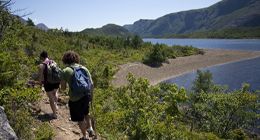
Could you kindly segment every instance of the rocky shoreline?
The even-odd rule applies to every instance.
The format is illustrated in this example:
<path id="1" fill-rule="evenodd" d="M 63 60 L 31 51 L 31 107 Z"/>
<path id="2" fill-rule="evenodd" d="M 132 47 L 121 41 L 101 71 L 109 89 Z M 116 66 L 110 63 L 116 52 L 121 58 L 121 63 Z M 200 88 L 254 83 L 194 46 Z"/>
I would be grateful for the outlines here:
<path id="1" fill-rule="evenodd" d="M 143 64 L 139 62 L 133 63 L 128 63 L 124 65 L 122 65 L 120 69 L 115 75 L 116 80 L 112 81 L 116 88 L 117 87 L 128 84 L 126 77 L 126 76 L 129 72 L 133 73 L 136 78 L 143 77 L 143 78 L 147 78 L 150 82 L 151 85 L 155 85 L 161 82 L 174 77 L 197 70 L 197 69 L 201 69 L 212 66 L 238 61 L 260 57 L 260 51 L 235 50 L 227 50 L 207 49 L 203 50 L 206 52 L 204 55 L 197 55 L 182 57 L 178 57 L 175 59 L 171 59 L 170 58 L 168 62 L 162 64 L 162 66 L 155 67 L 151 67 Z"/>

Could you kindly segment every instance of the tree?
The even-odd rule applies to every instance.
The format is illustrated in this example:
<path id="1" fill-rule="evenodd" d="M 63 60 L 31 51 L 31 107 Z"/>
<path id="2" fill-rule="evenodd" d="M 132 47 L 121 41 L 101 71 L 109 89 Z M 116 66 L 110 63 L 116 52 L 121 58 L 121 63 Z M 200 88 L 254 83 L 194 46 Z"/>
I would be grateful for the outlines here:
<path id="1" fill-rule="evenodd" d="M 196 130 L 207 132 L 211 132 L 223 138 L 231 138 L 231 133 L 236 129 L 241 128 L 250 128 L 254 126 L 258 117 L 257 110 L 260 104 L 258 102 L 259 98 L 257 92 L 253 93 L 247 90 L 249 86 L 248 84 L 243 84 L 241 90 L 233 92 L 229 92 L 228 86 L 221 86 L 215 85 L 212 81 L 212 74 L 209 70 L 203 73 L 199 70 L 197 70 L 197 78 L 193 82 L 192 92 L 191 90 L 188 95 L 189 97 L 188 102 L 189 108 L 188 108 L 184 118 L 191 123 L 191 127 L 190 131 Z"/>
<path id="2" fill-rule="evenodd" d="M 196 79 L 192 82 L 193 84 L 193 86 L 191 88 L 192 91 L 188 92 L 189 100 L 188 98 L 188 103 L 190 107 L 186 113 L 186 117 L 190 120 L 191 124 L 191 128 L 190 131 L 193 131 L 193 126 L 199 122 L 203 119 L 201 112 L 198 112 L 196 109 L 196 104 L 200 102 L 203 102 L 203 96 L 201 95 L 206 95 L 206 93 L 210 91 L 211 88 L 210 88 L 213 83 L 211 80 L 213 79 L 212 73 L 208 70 L 203 73 L 202 71 L 198 69 L 197 71 L 197 75 Z"/>
<path id="3" fill-rule="evenodd" d="M 10 6 L 14 4 L 16 2 L 12 2 L 12 0 L 5 1 L 1 0 L 0 1 L 0 42 L 2 39 L 3 35 L 6 30 L 6 29 L 10 27 L 15 18 L 14 18 L 14 14 L 17 12 L 19 12 L 24 10 L 26 9 L 20 9 L 12 11 L 11 10 Z M 20 16 L 21 17 L 23 17 L 31 14 L 33 13 L 27 13 L 29 14 L 24 13 L 24 14 Z M 20 18 L 19 17 L 18 15 L 16 18 Z"/>
<path id="4" fill-rule="evenodd" d="M 35 26 L 34 22 L 29 18 L 28 18 L 27 22 L 27 26 Z"/>
<path id="5" fill-rule="evenodd" d="M 141 37 L 139 35 L 135 34 L 132 39 L 132 43 L 135 50 L 136 49 L 141 45 L 143 41 Z"/>
<path id="6" fill-rule="evenodd" d="M 10 13 L 11 13 L 10 8 L 10 6 L 14 3 L 11 3 L 11 0 L 7 1 L 0 1 L 0 23 L 1 21 L 0 30 L 0 42 L 1 40 L 3 35 L 6 29 L 9 25 L 11 23 L 9 23 L 12 18 L 13 18 Z"/>
<path id="7" fill-rule="evenodd" d="M 162 44 L 160 44 L 156 43 L 153 47 L 151 51 L 151 52 L 146 54 L 146 59 L 144 59 L 144 63 L 147 64 L 155 64 L 157 65 L 165 61 L 167 59 L 163 56 L 162 51 L 162 46 L 163 48 Z"/>
<path id="8" fill-rule="evenodd" d="M 215 83 L 212 82 L 213 77 L 211 72 L 208 70 L 203 73 L 202 71 L 198 69 L 197 71 L 197 75 L 196 79 L 192 82 L 193 84 L 192 88 L 191 88 L 195 93 L 203 91 L 207 93 L 208 91 L 209 93 L 210 87 L 211 85 Z"/>
<path id="9" fill-rule="evenodd" d="M 200 130 L 208 132 L 212 132 L 224 138 L 231 138 L 231 133 L 235 130 L 241 128 L 241 127 L 246 129 L 254 127 L 258 123 L 256 123 L 259 116 L 257 113 L 259 106 L 259 96 L 256 91 L 254 94 L 247 90 L 249 86 L 248 84 L 243 84 L 241 90 L 233 92 L 228 92 L 228 89 L 222 90 L 222 87 L 214 86 L 219 88 L 221 90 L 217 90 L 211 93 L 206 94 L 201 93 L 201 100 L 204 102 L 199 102 L 195 105 L 195 109 L 197 112 L 201 112 L 202 118 L 198 125 Z"/>
<path id="10" fill-rule="evenodd" d="M 122 128 L 121 131 L 126 133 L 133 139 L 183 139 L 184 135 L 187 131 L 183 130 L 182 126 L 179 125 L 177 121 L 180 116 L 179 110 L 177 106 L 178 103 L 186 101 L 187 97 L 184 88 L 178 89 L 178 86 L 174 84 L 173 85 L 169 85 L 165 83 L 154 86 L 150 86 L 149 82 L 147 79 L 140 77 L 139 79 L 135 79 L 135 78 L 131 72 L 127 76 L 129 83 L 126 87 L 124 86 L 119 88 L 116 99 L 118 104 L 118 108 L 123 111 L 121 117 L 118 121 L 118 128 Z"/>

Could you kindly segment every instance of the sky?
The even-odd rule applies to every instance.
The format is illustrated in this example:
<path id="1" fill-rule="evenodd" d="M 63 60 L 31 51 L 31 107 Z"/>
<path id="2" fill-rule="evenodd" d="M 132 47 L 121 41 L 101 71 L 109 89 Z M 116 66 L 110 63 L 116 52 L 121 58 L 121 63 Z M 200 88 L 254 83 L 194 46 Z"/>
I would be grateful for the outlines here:
<path id="1" fill-rule="evenodd" d="M 11 10 L 14 11 L 20 9 L 25 9 L 20 12 L 14 13 L 20 15 L 31 13 L 30 15 L 23 17 L 26 21 L 29 17 L 33 21 L 35 25 L 41 23 L 45 24 L 49 28 L 66 29 L 70 31 L 81 31 L 87 28 L 100 28 L 105 25 L 110 24 L 115 24 L 121 26 L 128 24 L 132 24 L 137 21 L 141 19 L 156 19 L 165 15 L 182 11 L 186 11 L 188 10 L 206 8 L 222 0 L 73 0 L 75 1 L 69 0 L 11 0 L 15 3 L 11 6 Z"/>

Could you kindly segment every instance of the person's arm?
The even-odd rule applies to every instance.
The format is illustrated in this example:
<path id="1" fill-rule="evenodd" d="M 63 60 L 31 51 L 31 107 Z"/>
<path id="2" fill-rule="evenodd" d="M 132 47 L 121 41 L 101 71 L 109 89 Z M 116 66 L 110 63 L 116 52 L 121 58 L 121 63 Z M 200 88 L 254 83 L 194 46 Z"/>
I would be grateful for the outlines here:
<path id="1" fill-rule="evenodd" d="M 92 83 L 91 88 L 91 94 L 90 101 L 92 102 L 93 101 L 94 91 L 94 85 L 91 77 L 90 76 L 91 85 Z"/>
<path id="2" fill-rule="evenodd" d="M 39 67 L 39 77 L 40 89 L 43 85 L 42 84 L 43 74 L 45 66 L 44 64 L 40 64 Z"/>
<path id="3" fill-rule="evenodd" d="M 66 85 L 66 81 L 65 80 L 61 80 L 60 84 L 61 86 L 61 90 L 66 90 L 67 89 Z"/>

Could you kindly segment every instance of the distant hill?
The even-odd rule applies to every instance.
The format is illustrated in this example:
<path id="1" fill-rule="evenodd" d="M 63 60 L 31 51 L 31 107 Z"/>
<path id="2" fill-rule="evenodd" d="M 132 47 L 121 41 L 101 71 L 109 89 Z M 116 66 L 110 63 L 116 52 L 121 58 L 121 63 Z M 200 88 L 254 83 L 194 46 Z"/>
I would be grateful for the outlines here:
<path id="1" fill-rule="evenodd" d="M 43 30 L 47 31 L 49 29 L 45 24 L 41 23 L 40 23 L 35 26 Z"/>
<path id="2" fill-rule="evenodd" d="M 95 36 L 105 36 L 113 38 L 116 38 L 117 36 L 122 37 L 126 37 L 130 36 L 130 37 L 134 35 L 129 31 L 123 27 L 118 25 L 112 24 L 108 24 L 104 26 L 103 27 L 94 29 L 92 28 L 88 29 L 90 28 L 85 29 L 80 33 L 84 33 Z"/>
<path id="3" fill-rule="evenodd" d="M 153 37 L 158 37 L 179 34 L 196 32 L 213 31 L 217 31 L 228 28 L 235 27 L 256 27 L 260 26 L 260 0 L 223 0 L 207 8 L 185 11 L 174 13 L 168 14 L 157 19 L 153 20 L 140 19 L 140 20 L 131 25 L 124 25 L 123 27 L 127 29 L 131 32 L 140 36 L 144 38 Z"/>
<path id="4" fill-rule="evenodd" d="M 41 23 L 38 24 L 34 26 L 38 28 L 39 28 L 46 31 L 49 29 L 45 24 Z M 22 23 L 26 25 L 28 24 L 26 20 L 19 16 L 15 15 L 12 16 L 19 17 L 19 19 L 21 22 Z"/>
<path id="5" fill-rule="evenodd" d="M 21 23 L 25 24 L 26 25 L 27 25 L 27 21 L 19 16 L 18 16 Z M 17 17 L 17 16 L 16 15 L 16 17 Z"/>

